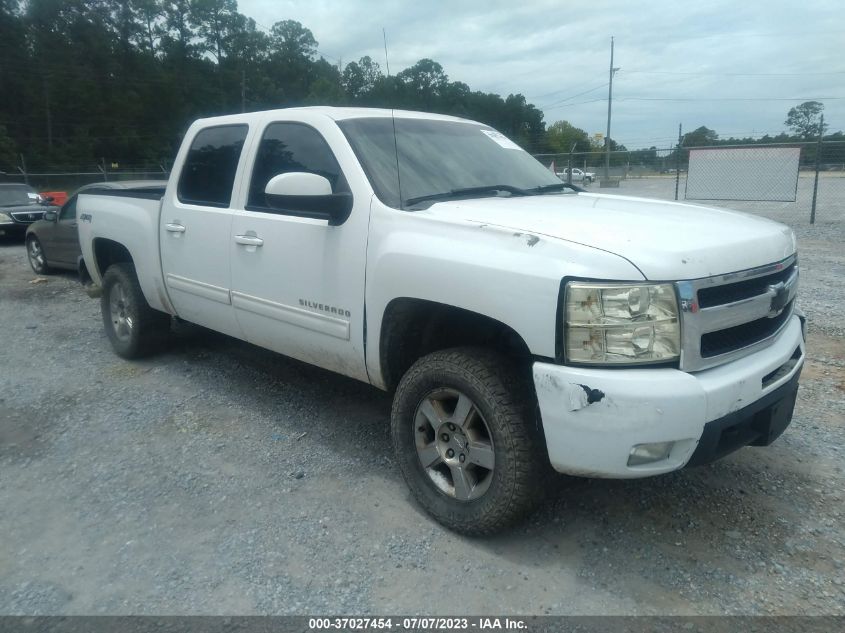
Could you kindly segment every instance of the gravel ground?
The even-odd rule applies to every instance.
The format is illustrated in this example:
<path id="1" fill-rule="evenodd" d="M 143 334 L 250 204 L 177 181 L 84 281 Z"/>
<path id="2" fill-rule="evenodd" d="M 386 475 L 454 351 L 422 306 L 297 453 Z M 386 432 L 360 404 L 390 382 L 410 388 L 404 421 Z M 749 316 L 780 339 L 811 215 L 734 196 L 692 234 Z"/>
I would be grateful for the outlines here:
<path id="1" fill-rule="evenodd" d="M 746 448 L 713 465 L 647 480 L 611 481 L 559 478 L 549 503 L 526 524 L 493 539 L 466 539 L 444 530 L 414 506 L 392 460 L 388 435 L 389 397 L 370 387 L 196 328 L 182 327 L 170 352 L 139 363 L 116 358 L 103 335 L 97 302 L 86 297 L 70 275 L 57 275 L 35 284 L 20 243 L 0 242 L 0 334 L 0 614 L 296 614 L 309 613 L 546 614 L 845 614 L 845 362 L 843 229 L 801 228 L 802 305 L 812 321 L 808 359 L 792 427 L 771 448 Z"/>

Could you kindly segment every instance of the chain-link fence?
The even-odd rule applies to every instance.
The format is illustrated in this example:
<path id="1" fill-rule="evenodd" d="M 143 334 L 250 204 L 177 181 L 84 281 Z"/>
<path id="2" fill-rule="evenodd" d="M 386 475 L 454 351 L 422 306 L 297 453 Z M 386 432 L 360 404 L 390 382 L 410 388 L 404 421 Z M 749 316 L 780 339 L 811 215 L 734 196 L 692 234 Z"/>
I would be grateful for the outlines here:
<path id="1" fill-rule="evenodd" d="M 845 223 L 845 141 L 816 142 L 731 146 L 655 148 L 611 152 L 608 167 L 606 154 L 600 151 L 534 155 L 551 168 L 561 177 L 592 190 L 629 195 L 728 207 L 761 215 L 793 225 L 812 223 Z M 20 165 L 0 171 L 0 182 L 24 182 L 41 192 L 64 191 L 70 193 L 82 185 L 112 180 L 163 180 L 169 176 L 169 165 L 164 163 L 129 166 L 107 162 L 73 169 L 28 171 L 23 160 Z"/>
<path id="2" fill-rule="evenodd" d="M 845 223 L 845 141 L 816 142 L 730 146 L 656 148 L 611 152 L 607 169 L 605 152 L 599 151 L 556 154 L 535 154 L 536 158 L 553 169 L 561 178 L 588 189 L 617 194 L 683 201 L 716 206 L 723 206 L 761 215 L 793 225 L 815 223 Z"/>
<path id="3" fill-rule="evenodd" d="M 13 166 L 0 166 L 0 182 L 23 183 L 28 184 L 40 192 L 48 192 L 61 191 L 70 194 L 83 185 L 106 181 L 149 180 L 166 180 L 169 175 L 169 164 L 164 162 L 139 165 L 125 165 L 121 163 L 108 163 L 104 161 L 96 165 L 70 166 L 52 169 L 48 168 L 27 169 L 25 158 L 21 157 L 20 164 Z"/>

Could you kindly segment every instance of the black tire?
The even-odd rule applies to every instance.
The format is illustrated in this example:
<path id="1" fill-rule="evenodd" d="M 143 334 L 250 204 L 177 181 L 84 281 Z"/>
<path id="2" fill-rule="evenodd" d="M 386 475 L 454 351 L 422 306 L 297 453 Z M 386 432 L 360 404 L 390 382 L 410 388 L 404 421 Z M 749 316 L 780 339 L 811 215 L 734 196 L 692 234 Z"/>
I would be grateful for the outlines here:
<path id="1" fill-rule="evenodd" d="M 130 263 L 120 263 L 109 266 L 103 277 L 101 301 L 101 310 L 105 331 L 116 353 L 123 358 L 132 359 L 146 356 L 158 350 L 166 338 L 170 323 L 170 315 L 152 309 L 145 300 L 137 278 L 134 266 Z M 112 303 L 117 303 L 115 312 L 112 308 Z"/>
<path id="2" fill-rule="evenodd" d="M 34 272 L 38 275 L 43 275 L 48 274 L 52 271 L 46 262 L 46 257 L 42 246 L 36 235 L 29 235 L 26 239 L 26 250 L 29 263 Z"/>
<path id="3" fill-rule="evenodd" d="M 447 528 L 466 535 L 483 535 L 495 533 L 528 516 L 543 498 L 543 479 L 549 465 L 542 434 L 536 423 L 535 397 L 528 372 L 514 369 L 513 362 L 489 350 L 478 348 L 456 348 L 433 353 L 418 360 L 401 379 L 394 398 L 391 416 L 391 427 L 394 452 L 404 478 L 415 498 L 426 511 Z M 428 469 L 422 465 L 422 452 L 437 444 L 442 452 L 441 437 L 436 429 L 432 440 L 421 439 L 427 418 L 420 418 L 424 402 L 445 391 L 465 394 L 474 406 L 473 416 L 483 424 L 489 438 L 495 462 L 492 469 L 475 471 L 484 473 L 486 488 L 477 498 L 459 499 L 454 476 L 452 493 L 447 492 L 432 471 L 440 468 L 444 482 L 454 470 L 445 460 Z M 467 446 L 468 462 L 470 443 L 460 443 Z M 478 476 L 475 488 L 481 485 Z"/>

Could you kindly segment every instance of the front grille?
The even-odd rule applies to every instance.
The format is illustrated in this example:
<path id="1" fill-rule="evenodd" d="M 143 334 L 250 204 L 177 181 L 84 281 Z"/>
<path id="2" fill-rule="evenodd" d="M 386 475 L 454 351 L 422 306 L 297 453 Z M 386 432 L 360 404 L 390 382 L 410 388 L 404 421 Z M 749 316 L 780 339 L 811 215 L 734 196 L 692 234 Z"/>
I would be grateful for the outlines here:
<path id="1" fill-rule="evenodd" d="M 793 302 L 790 302 L 780 314 L 773 318 L 764 317 L 744 324 L 708 333 L 702 335 L 700 349 L 702 358 L 707 358 L 724 354 L 752 345 L 768 338 L 777 332 L 786 322 L 792 314 L 792 308 Z"/>
<path id="2" fill-rule="evenodd" d="M 31 223 L 37 221 L 43 217 L 43 211 L 36 212 L 15 212 L 11 213 L 12 218 L 17 222 L 26 223 Z"/>
<path id="3" fill-rule="evenodd" d="M 789 321 L 793 313 L 798 281 L 797 257 L 793 255 L 785 260 L 757 268 L 711 277 L 677 283 L 681 309 L 682 341 L 681 368 L 687 371 L 696 371 L 724 363 L 746 355 L 770 343 Z"/>
<path id="4" fill-rule="evenodd" d="M 797 261 L 774 273 L 755 278 L 728 284 L 703 288 L 698 291 L 698 300 L 699 308 L 706 308 L 734 302 L 765 293 L 768 286 L 787 281 L 797 266 Z"/>

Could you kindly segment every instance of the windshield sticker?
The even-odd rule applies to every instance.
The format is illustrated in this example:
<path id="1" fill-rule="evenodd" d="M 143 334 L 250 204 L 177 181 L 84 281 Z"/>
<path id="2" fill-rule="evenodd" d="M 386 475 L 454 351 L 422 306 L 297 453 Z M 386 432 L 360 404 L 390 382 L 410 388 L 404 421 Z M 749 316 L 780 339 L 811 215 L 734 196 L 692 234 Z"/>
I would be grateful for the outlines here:
<path id="1" fill-rule="evenodd" d="M 497 144 L 506 149 L 522 150 L 522 148 L 499 132 L 494 130 L 486 130 L 482 129 L 481 132 L 497 143 Z"/>

